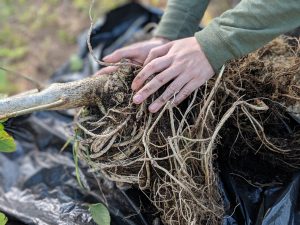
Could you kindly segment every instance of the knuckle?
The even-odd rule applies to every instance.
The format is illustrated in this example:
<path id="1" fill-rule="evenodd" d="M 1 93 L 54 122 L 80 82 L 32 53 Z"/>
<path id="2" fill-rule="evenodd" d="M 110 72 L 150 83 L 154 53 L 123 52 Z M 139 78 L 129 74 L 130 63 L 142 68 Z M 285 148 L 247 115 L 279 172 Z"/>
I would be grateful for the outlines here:
<path id="1" fill-rule="evenodd" d="M 155 49 L 151 49 L 149 53 L 149 57 L 151 58 L 155 57 L 156 53 Z"/>
<path id="2" fill-rule="evenodd" d="M 180 97 L 185 99 L 186 98 L 190 95 L 188 90 L 182 90 L 181 95 L 180 93 Z"/>
<path id="3" fill-rule="evenodd" d="M 171 96 L 177 92 L 177 86 L 175 85 L 171 85 L 166 91 L 170 96 L 171 94 Z"/>
<path id="4" fill-rule="evenodd" d="M 174 93 L 175 92 L 170 91 L 172 90 L 167 89 L 161 96 L 160 101 L 164 103 L 170 100 L 170 99 Z"/>
<path id="5" fill-rule="evenodd" d="M 150 72 L 151 74 L 153 70 L 154 71 L 155 71 L 157 67 L 156 63 L 154 62 L 156 61 L 152 62 L 154 61 L 150 62 L 146 67 L 146 70 Z"/>
<path id="6" fill-rule="evenodd" d="M 151 81 L 145 85 L 148 90 L 150 91 L 154 89 L 155 87 L 155 82 Z"/>
<path id="7" fill-rule="evenodd" d="M 167 95 L 162 95 L 160 101 L 161 99 L 161 102 L 165 103 L 170 100 L 171 96 L 170 98 L 170 95 L 165 94 Z"/>
<path id="8" fill-rule="evenodd" d="M 151 87 L 148 85 L 144 87 L 142 91 L 142 93 L 146 94 L 147 96 L 151 91 Z"/>
<path id="9" fill-rule="evenodd" d="M 153 47 L 155 48 L 151 49 L 152 54 L 154 55 L 158 55 L 159 53 L 160 51 L 161 53 L 161 46 L 157 46 L 159 47 Z"/>
<path id="10" fill-rule="evenodd" d="M 142 79 L 143 75 L 142 74 L 138 74 L 134 79 L 136 81 L 140 81 Z"/>
<path id="11" fill-rule="evenodd" d="M 158 99 L 158 100 L 160 103 L 164 103 L 168 101 L 169 99 L 165 96 L 167 95 L 162 94 L 164 95 L 161 95 Z"/>
<path id="12" fill-rule="evenodd" d="M 146 78 L 147 71 L 141 71 L 135 78 L 135 80 L 145 80 L 145 76 Z"/>
<path id="13" fill-rule="evenodd" d="M 157 83 L 162 84 L 166 83 L 165 82 L 165 79 L 161 76 L 156 76 L 154 79 Z"/>

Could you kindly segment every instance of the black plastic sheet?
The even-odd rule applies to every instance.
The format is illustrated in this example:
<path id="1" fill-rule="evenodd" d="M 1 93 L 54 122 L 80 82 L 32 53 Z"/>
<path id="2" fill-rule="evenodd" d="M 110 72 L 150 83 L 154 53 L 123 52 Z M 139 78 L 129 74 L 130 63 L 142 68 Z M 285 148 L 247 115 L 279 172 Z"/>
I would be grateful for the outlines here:
<path id="1" fill-rule="evenodd" d="M 139 208 L 139 195 L 134 194 L 134 200 L 126 193 L 127 188 L 122 189 L 118 187 L 113 183 L 101 178 L 101 176 L 96 177 L 89 173 L 83 165 L 81 167 L 81 178 L 84 183 L 86 188 L 82 189 L 79 185 L 76 178 L 74 161 L 70 148 L 62 152 L 59 152 L 67 140 L 67 136 L 63 133 L 62 128 L 69 128 L 72 118 L 67 114 L 53 112 L 40 112 L 29 116 L 11 120 L 6 124 L 8 131 L 13 130 L 13 134 L 17 142 L 17 152 L 10 154 L 0 154 L 0 188 L 0 210 L 10 217 L 16 218 L 26 224 L 94 224 L 88 210 L 88 204 L 103 202 L 107 202 L 112 218 L 113 224 L 148 224 L 145 215 L 141 215 Z"/>
<path id="2" fill-rule="evenodd" d="M 300 174 L 297 174 L 293 177 L 292 177 L 290 182 L 284 184 L 265 187 L 254 186 L 242 178 L 240 178 L 229 176 L 225 179 L 223 178 L 224 183 L 225 197 L 225 206 L 230 207 L 231 205 L 231 210 L 228 210 L 227 214 L 224 219 L 223 225 L 234 225 L 239 224 L 252 225 L 295 225 L 300 224 L 300 202 L 299 196 Z"/>
<path id="3" fill-rule="evenodd" d="M 114 183 L 105 179 L 99 174 L 95 176 L 87 171 L 86 165 L 80 165 L 80 175 L 86 189 L 81 188 L 77 181 L 71 145 L 61 153 L 62 148 L 72 134 L 73 110 L 65 112 L 40 112 L 30 115 L 9 120 L 5 125 L 7 131 L 12 134 L 17 143 L 17 151 L 11 154 L 0 154 L 0 211 L 6 214 L 9 218 L 9 224 L 68 225 L 95 225 L 88 210 L 88 204 L 103 202 L 107 205 L 111 215 L 113 225 L 149 225 L 154 220 L 153 209 L 143 194 L 124 186 L 120 188 Z M 138 4 L 130 3 L 110 12 L 103 18 L 103 22 L 98 24 L 93 31 L 91 41 L 96 53 L 107 54 L 128 42 L 136 32 L 141 31 L 147 23 L 158 23 L 162 11 L 143 7 Z M 78 57 L 85 63 L 80 71 L 71 71 L 69 61 L 57 71 L 49 82 L 64 82 L 83 78 L 94 73 L 98 68 L 91 59 L 88 54 L 86 43 L 86 32 L 78 39 L 79 45 Z M 146 212 L 141 213 L 141 207 Z M 141 206 L 142 201 L 145 205 Z"/>
<path id="4" fill-rule="evenodd" d="M 6 124 L 6 129 L 15 137 L 17 144 L 17 152 L 10 154 L 0 154 L 0 211 L 4 212 L 9 218 L 9 224 L 68 225 L 94 224 L 88 209 L 89 204 L 103 202 L 108 206 L 112 219 L 112 225 L 141 225 L 160 224 L 154 213 L 153 208 L 146 198 L 138 190 L 126 187 L 121 187 L 101 177 L 101 174 L 94 175 L 88 172 L 85 165 L 80 166 L 81 179 L 86 188 L 82 189 L 77 182 L 71 145 L 61 153 L 61 149 L 72 132 L 73 111 L 65 112 L 40 112 L 10 120 Z M 300 174 L 285 174 L 284 182 L 272 182 L 267 185 L 257 185 L 234 173 L 238 168 L 233 168 L 229 161 L 220 154 L 217 164 L 220 171 L 220 188 L 222 192 L 226 213 L 222 225 L 295 225 L 300 224 L 300 203 L 299 199 L 300 183 Z M 161 13 L 158 9 L 146 8 L 134 3 L 130 3 L 110 12 L 103 19 L 93 30 L 91 42 L 95 51 L 100 58 L 119 48 L 128 42 L 136 32 L 142 31 L 144 26 L 149 23 L 158 23 Z M 57 71 L 49 82 L 63 82 L 81 79 L 94 73 L 99 69 L 98 65 L 89 57 L 85 39 L 86 33 L 79 38 L 79 47 L 78 56 L 83 62 L 83 67 L 78 71 L 71 71 L 69 61 Z M 263 171 L 262 177 L 266 177 L 270 174 L 269 180 L 276 180 L 276 175 L 271 168 L 270 170 Z M 261 175 L 258 169 L 252 176 L 253 180 L 264 180 L 264 178 L 256 179 Z M 249 167 L 255 167 L 262 163 L 255 159 Z M 247 163 L 246 159 L 243 163 Z"/>

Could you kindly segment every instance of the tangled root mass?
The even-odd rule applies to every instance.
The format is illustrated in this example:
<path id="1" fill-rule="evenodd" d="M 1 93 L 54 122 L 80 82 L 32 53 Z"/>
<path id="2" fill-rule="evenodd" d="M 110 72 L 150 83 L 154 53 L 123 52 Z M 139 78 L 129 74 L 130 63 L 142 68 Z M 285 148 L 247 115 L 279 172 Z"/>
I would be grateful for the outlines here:
<path id="1" fill-rule="evenodd" d="M 146 103 L 139 105 L 133 105 L 132 99 L 133 94 L 130 87 L 136 71 L 128 66 L 124 66 L 112 75 L 103 90 L 99 90 L 99 99 L 97 107 L 82 108 L 76 121 L 79 132 L 79 144 L 78 155 L 90 165 L 92 171 L 99 171 L 111 180 L 128 183 L 137 186 L 146 193 L 161 214 L 161 218 L 165 224 L 219 224 L 222 218 L 224 210 L 218 186 L 217 168 L 214 166 L 217 150 L 230 147 L 235 154 L 243 154 L 252 151 L 274 161 L 286 169 L 298 168 L 300 164 L 299 126 L 291 122 L 298 118 L 299 110 L 298 106 L 300 99 L 300 77 L 299 40 L 290 41 L 285 38 L 280 38 L 243 58 L 228 63 L 222 73 L 195 92 L 182 104 L 178 107 L 172 107 L 172 98 L 158 114 L 152 114 L 148 112 L 147 107 L 159 93 L 154 96 Z M 289 132 L 277 132 L 278 129 L 285 129 Z"/>

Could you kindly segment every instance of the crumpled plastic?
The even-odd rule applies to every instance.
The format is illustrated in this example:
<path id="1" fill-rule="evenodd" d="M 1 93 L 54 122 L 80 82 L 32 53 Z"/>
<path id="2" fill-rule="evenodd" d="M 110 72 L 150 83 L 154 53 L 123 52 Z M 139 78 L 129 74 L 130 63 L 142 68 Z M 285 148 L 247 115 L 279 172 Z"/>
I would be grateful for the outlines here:
<path id="1" fill-rule="evenodd" d="M 70 110 L 57 112 L 40 112 L 6 121 L 6 130 L 13 135 L 17 143 L 17 151 L 10 154 L 0 154 L 0 211 L 4 212 L 9 218 L 9 224 L 68 225 L 95 225 L 88 210 L 88 204 L 103 202 L 108 206 L 112 220 L 112 225 L 141 225 L 160 224 L 153 207 L 144 195 L 136 189 L 119 186 L 103 178 L 101 174 L 93 175 L 84 164 L 80 164 L 80 175 L 86 189 L 81 188 L 77 182 L 71 144 L 64 151 L 60 151 L 72 134 L 72 123 L 74 112 Z M 286 174 L 288 178 L 282 183 L 271 183 L 267 185 L 258 185 L 233 172 L 244 168 L 238 166 L 236 168 L 220 155 L 216 163 L 220 171 L 220 187 L 226 212 L 223 221 L 223 225 L 295 225 L 300 224 L 300 203 L 299 199 L 300 183 L 300 173 Z M 143 32 L 143 28 L 150 23 L 158 23 L 162 14 L 160 10 L 144 7 L 135 3 L 130 3 L 111 11 L 99 22 L 92 32 L 91 43 L 97 56 L 102 57 L 128 43 L 136 33 Z M 70 61 L 58 69 L 49 82 L 64 82 L 76 80 L 89 76 L 99 69 L 99 65 L 94 62 L 89 55 L 86 43 L 86 32 L 78 38 L 79 51 L 77 55 L 83 61 L 83 67 L 77 71 L 72 71 Z M 264 180 L 269 173 L 271 177 L 277 178 L 272 169 L 263 172 L 255 171 L 254 180 Z M 240 163 L 250 163 L 250 167 L 255 167 L 264 162 L 250 159 Z"/>
<path id="2" fill-rule="evenodd" d="M 80 165 L 80 177 L 86 189 L 81 188 L 77 180 L 72 152 L 72 148 L 70 144 L 64 151 L 60 151 L 72 134 L 72 124 L 74 112 L 72 110 L 58 112 L 50 111 L 33 113 L 33 114 L 12 119 L 6 122 L 5 126 L 7 131 L 12 134 L 17 144 L 16 152 L 9 154 L 0 154 L 0 211 L 6 214 L 9 219 L 9 224 L 68 225 L 95 225 L 88 210 L 89 204 L 102 202 L 108 206 L 113 225 L 150 225 L 156 218 L 152 215 L 154 211 L 150 204 L 143 194 L 126 187 L 121 187 L 105 179 L 99 174 L 95 176 L 88 172 L 88 168 L 84 165 Z M 144 7 L 135 3 L 125 5 L 110 12 L 97 24 L 92 33 L 91 42 L 95 51 L 107 54 L 116 49 L 121 47 L 131 39 L 135 33 L 143 31 L 145 24 L 158 22 L 162 14 L 160 10 Z M 83 78 L 94 73 L 98 68 L 89 56 L 86 44 L 86 31 L 78 40 L 79 47 L 78 56 L 85 63 L 79 71 L 71 71 L 70 62 L 59 68 L 49 81 L 49 83 L 58 82 L 65 82 Z M 145 211 L 142 215 L 141 208 Z M 146 205 L 141 206 L 141 202 Z"/>
<path id="3" fill-rule="evenodd" d="M 255 186 L 244 179 L 240 177 L 237 177 L 227 174 L 221 179 L 224 184 L 223 188 L 225 208 L 227 211 L 223 221 L 223 225 L 295 225 L 300 224 L 300 201 L 299 197 L 300 187 L 300 172 L 291 177 L 289 182 L 282 184 L 276 184 L 266 187 Z"/>

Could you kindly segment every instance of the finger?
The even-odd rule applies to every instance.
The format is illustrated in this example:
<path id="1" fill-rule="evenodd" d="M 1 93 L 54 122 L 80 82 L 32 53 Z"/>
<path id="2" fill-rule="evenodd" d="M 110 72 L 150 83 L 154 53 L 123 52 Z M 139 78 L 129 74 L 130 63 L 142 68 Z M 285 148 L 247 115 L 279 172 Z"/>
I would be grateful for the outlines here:
<path id="1" fill-rule="evenodd" d="M 154 48 L 149 52 L 149 54 L 146 59 L 144 63 L 144 65 L 146 65 L 154 59 L 165 55 L 167 54 L 171 46 L 171 43 L 169 43 L 165 44 L 165 45 Z"/>
<path id="2" fill-rule="evenodd" d="M 157 75 L 150 81 L 137 93 L 136 94 L 133 99 L 134 103 L 139 104 L 145 100 L 151 95 L 164 85 L 173 79 L 177 77 L 180 72 L 179 68 L 174 67 L 170 67 Z"/>
<path id="3" fill-rule="evenodd" d="M 178 78 L 173 81 L 167 88 L 162 95 L 153 102 L 149 107 L 149 111 L 153 113 L 155 113 L 172 98 L 181 90 L 184 85 L 188 83 L 191 79 L 187 76 L 183 76 L 183 74 L 182 74 L 178 76 Z"/>
<path id="4" fill-rule="evenodd" d="M 105 74 L 109 74 L 116 71 L 118 68 L 117 66 L 107 66 L 109 67 L 105 67 L 95 73 L 94 76 L 102 75 Z"/>
<path id="5" fill-rule="evenodd" d="M 142 69 L 137 75 L 134 79 L 132 83 L 132 90 L 136 91 L 137 90 L 139 89 L 150 76 L 156 73 L 158 73 L 169 67 L 171 65 L 172 61 L 170 57 L 161 57 L 154 60 L 153 60 Z"/>
<path id="6" fill-rule="evenodd" d="M 187 98 L 198 88 L 199 88 L 199 83 L 197 81 L 193 80 L 192 80 L 186 84 L 176 96 L 172 104 L 176 106 L 178 105 Z"/>
<path id="7" fill-rule="evenodd" d="M 133 46 L 130 46 L 117 50 L 111 54 L 103 58 L 103 61 L 111 63 L 119 62 L 122 58 L 126 58 L 131 59 L 136 58 L 139 54 L 138 48 Z"/>

